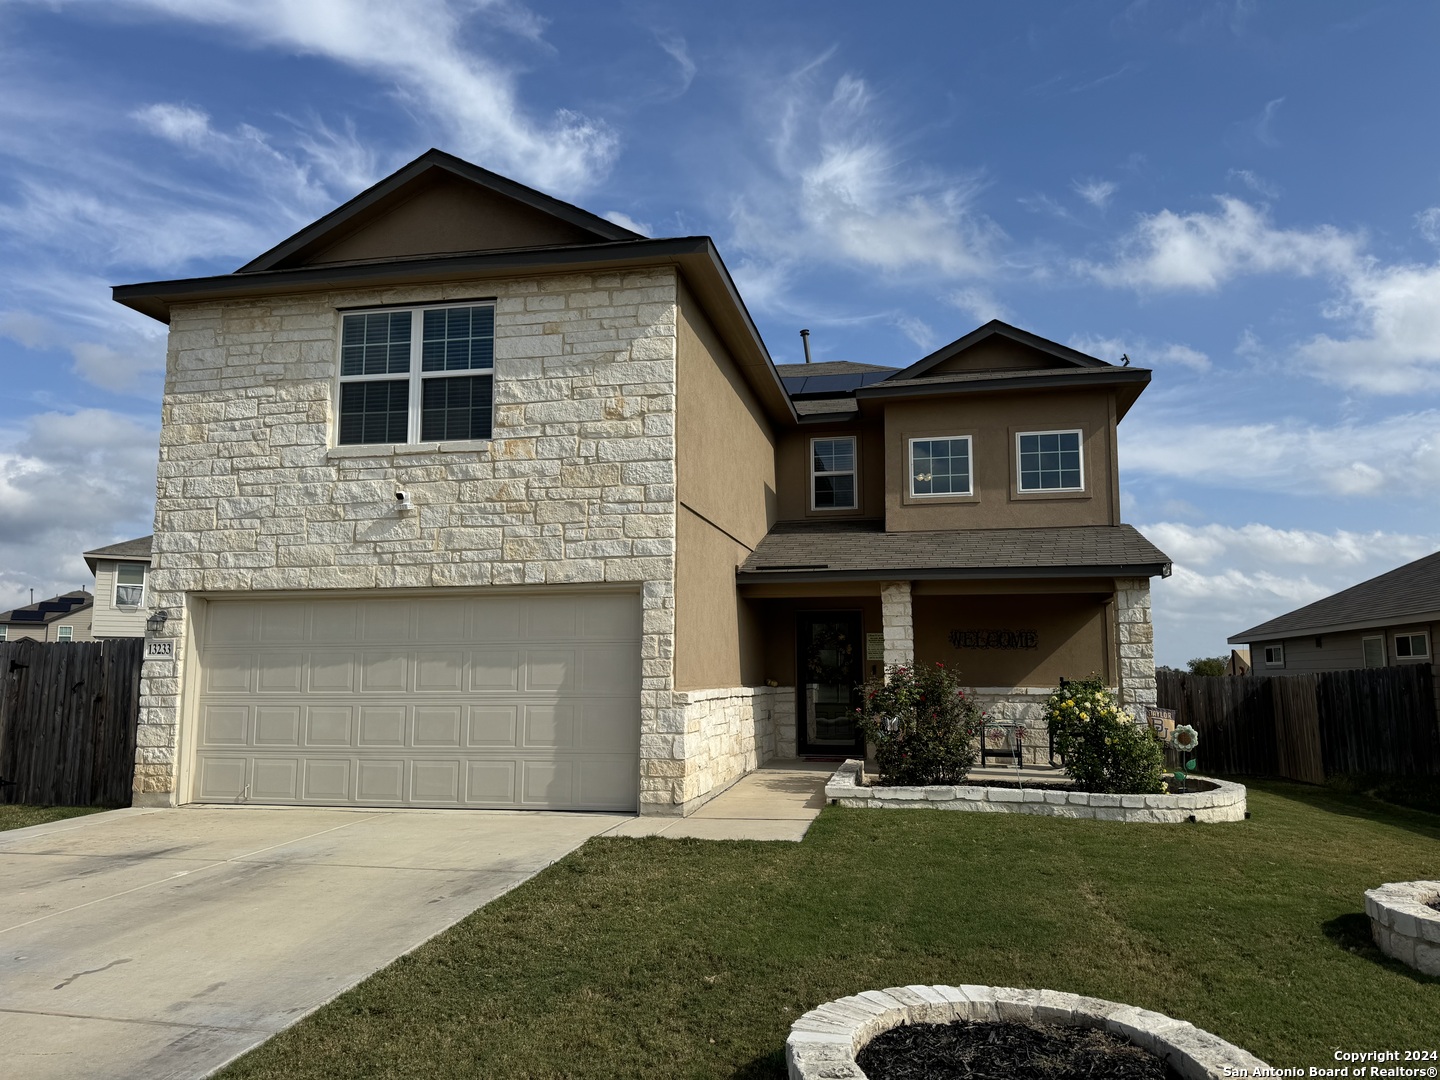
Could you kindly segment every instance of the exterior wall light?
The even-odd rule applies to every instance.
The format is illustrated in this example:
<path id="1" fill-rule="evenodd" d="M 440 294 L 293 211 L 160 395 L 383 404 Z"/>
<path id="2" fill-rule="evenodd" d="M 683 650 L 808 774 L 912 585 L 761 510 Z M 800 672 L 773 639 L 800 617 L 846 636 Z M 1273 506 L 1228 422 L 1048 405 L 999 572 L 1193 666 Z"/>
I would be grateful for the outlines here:
<path id="1" fill-rule="evenodd" d="M 147 632 L 154 634 L 162 632 L 169 617 L 167 609 L 159 609 L 153 613 L 147 618 L 146 625 Z"/>

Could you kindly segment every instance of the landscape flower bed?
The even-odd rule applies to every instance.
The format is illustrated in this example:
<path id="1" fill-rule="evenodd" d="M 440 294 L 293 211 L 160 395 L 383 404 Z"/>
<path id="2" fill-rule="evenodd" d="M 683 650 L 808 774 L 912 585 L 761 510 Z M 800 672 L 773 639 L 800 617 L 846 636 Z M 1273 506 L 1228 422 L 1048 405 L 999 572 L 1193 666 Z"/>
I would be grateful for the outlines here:
<path id="1" fill-rule="evenodd" d="M 1373 939 L 1383 953 L 1427 975 L 1440 976 L 1440 881 L 1413 881 L 1386 884 L 1365 893 L 1366 912 L 1370 919 Z"/>
<path id="2" fill-rule="evenodd" d="M 825 786 L 826 798 L 837 805 L 861 808 L 954 810 L 959 811 L 1017 813 L 1057 817 L 1156 823 L 1201 822 L 1230 822 L 1243 820 L 1246 813 L 1246 788 L 1242 785 L 1210 778 L 1194 778 L 1194 785 L 1214 785 L 1208 790 L 1174 794 L 1114 794 L 1078 791 L 1061 785 L 1039 785 L 1032 787 L 998 787 L 976 783 L 916 786 L 866 784 L 865 763 L 858 759 L 845 760 Z"/>

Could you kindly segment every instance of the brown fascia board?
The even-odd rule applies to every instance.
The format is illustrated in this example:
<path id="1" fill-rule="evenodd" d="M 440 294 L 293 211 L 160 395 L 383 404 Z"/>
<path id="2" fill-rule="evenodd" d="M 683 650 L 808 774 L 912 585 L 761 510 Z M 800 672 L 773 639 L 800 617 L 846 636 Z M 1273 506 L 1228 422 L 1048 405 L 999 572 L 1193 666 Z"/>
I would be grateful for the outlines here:
<path id="1" fill-rule="evenodd" d="M 1290 628 L 1282 628 L 1277 631 L 1261 633 L 1256 631 L 1265 631 L 1268 624 L 1263 624 L 1226 639 L 1228 644 L 1249 644 L 1293 639 L 1364 630 L 1383 630 L 1390 627 L 1440 622 L 1440 610 L 1411 613 L 1392 613 L 1382 618 Z"/>
<path id="2" fill-rule="evenodd" d="M 1108 365 L 1092 372 L 1018 375 L 998 374 L 994 377 L 953 382 L 928 382 L 917 384 L 886 380 L 854 391 L 857 400 L 862 402 L 879 399 L 1034 390 L 1047 390 L 1059 387 L 1085 388 L 1099 386 L 1114 386 L 1135 391 L 1118 395 L 1117 421 L 1122 418 L 1151 380 L 1151 370 L 1141 368 L 1118 368 Z"/>
<path id="3" fill-rule="evenodd" d="M 594 234 L 601 239 L 616 241 L 643 239 L 641 235 L 582 209 L 433 147 L 416 159 L 239 268 L 237 274 L 267 271 L 309 248 L 319 246 L 337 230 L 362 223 L 372 209 L 432 170 L 442 170 L 508 197 Z"/>
<path id="4" fill-rule="evenodd" d="M 1139 563 L 1130 564 L 1042 567 L 1003 567 L 931 568 L 856 570 L 803 569 L 736 571 L 737 584 L 749 584 L 768 582 L 915 580 L 1055 579 L 1085 577 L 1169 577 L 1170 563 Z"/>
<path id="5" fill-rule="evenodd" d="M 660 264 L 676 266 L 735 356 L 736 362 L 776 422 L 792 424 L 798 420 L 765 345 L 712 239 L 704 237 L 628 240 L 584 245 L 525 249 L 317 266 L 113 286 L 113 300 L 167 324 L 172 304 L 241 299 L 336 289 L 449 281 L 466 277 L 481 279 L 527 274 L 617 270 Z"/>
<path id="6" fill-rule="evenodd" d="M 920 376 L 939 364 L 991 336 L 1003 336 L 1079 367 L 1112 367 L 1108 363 L 999 320 L 994 319 L 891 376 L 892 381 L 900 381 Z"/>

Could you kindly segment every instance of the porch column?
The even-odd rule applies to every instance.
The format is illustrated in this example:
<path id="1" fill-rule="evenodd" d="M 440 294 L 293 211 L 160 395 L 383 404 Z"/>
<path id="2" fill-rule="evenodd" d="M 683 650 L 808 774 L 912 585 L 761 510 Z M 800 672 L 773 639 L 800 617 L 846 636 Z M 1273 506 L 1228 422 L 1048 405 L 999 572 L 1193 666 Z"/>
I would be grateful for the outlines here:
<path id="1" fill-rule="evenodd" d="M 1148 578 L 1116 579 L 1115 607 L 1118 636 L 1119 668 L 1118 677 L 1120 705 L 1141 708 L 1158 703 L 1153 654 L 1153 630 L 1151 622 L 1150 583 Z"/>
<path id="2" fill-rule="evenodd" d="M 884 638 L 884 663 L 887 667 L 898 665 L 912 666 L 914 662 L 914 636 L 911 585 L 909 581 L 882 583 L 881 590 L 882 616 L 882 626 Z"/>

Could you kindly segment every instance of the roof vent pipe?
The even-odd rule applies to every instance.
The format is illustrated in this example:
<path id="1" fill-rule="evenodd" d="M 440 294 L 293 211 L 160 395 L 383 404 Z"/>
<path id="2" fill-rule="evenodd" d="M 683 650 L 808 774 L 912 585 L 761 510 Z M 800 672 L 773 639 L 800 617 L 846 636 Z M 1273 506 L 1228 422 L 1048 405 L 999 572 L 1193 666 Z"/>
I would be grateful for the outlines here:
<path id="1" fill-rule="evenodd" d="M 799 332 L 802 339 L 804 350 L 804 361 L 807 365 L 811 363 L 811 356 L 809 340 L 810 331 L 807 329 L 803 329 Z"/>

